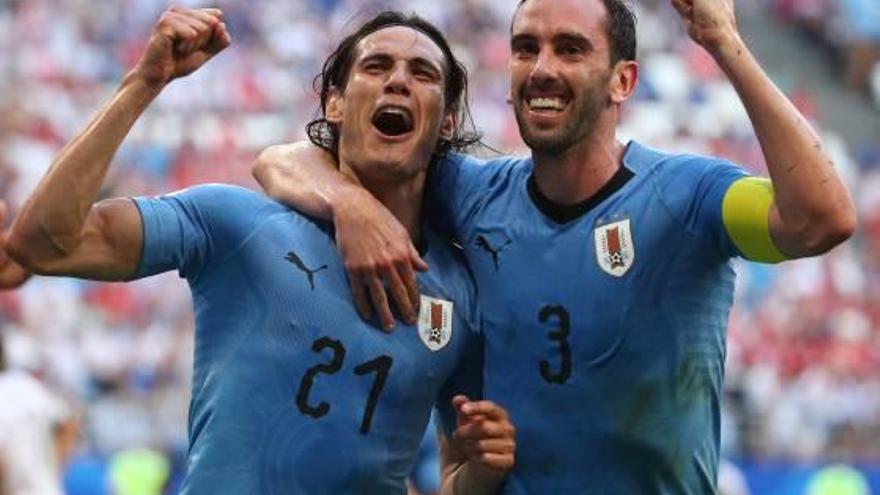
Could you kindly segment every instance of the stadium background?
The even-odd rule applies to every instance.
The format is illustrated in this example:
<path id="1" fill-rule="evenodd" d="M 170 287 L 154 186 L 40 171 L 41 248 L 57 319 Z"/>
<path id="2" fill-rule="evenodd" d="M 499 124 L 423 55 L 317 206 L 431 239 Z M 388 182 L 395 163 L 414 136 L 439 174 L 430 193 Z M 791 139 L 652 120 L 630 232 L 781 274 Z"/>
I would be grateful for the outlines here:
<path id="1" fill-rule="evenodd" d="M 736 305 L 730 323 L 723 435 L 723 451 L 754 494 L 861 494 L 880 490 L 880 94 L 880 0 L 754 0 L 737 2 L 742 31 L 774 79 L 817 126 L 855 197 L 861 222 L 856 238 L 824 257 L 771 267 L 739 262 Z M 230 182 L 256 188 L 248 169 L 257 152 L 267 145 L 298 139 L 318 104 L 309 84 L 329 50 L 349 28 L 382 6 L 415 11 L 440 25 L 471 70 L 471 106 L 476 123 L 491 146 L 508 153 L 525 152 L 506 100 L 507 29 L 514 0 L 385 1 L 329 0 L 220 0 L 235 45 L 193 76 L 170 87 L 142 118 L 119 154 L 105 190 L 106 196 L 154 194 L 208 181 Z M 29 370 L 75 405 L 82 423 L 78 447 L 66 470 L 68 493 L 103 493 L 113 457 L 131 449 L 148 448 L 163 455 L 172 469 L 171 494 L 185 455 L 193 327 L 188 289 L 173 273 L 125 285 L 35 278 L 18 291 L 0 294 L 0 323 L 13 366 Z M 136 59 L 151 25 L 168 3 L 157 0 L 0 0 L 0 196 L 16 211 L 62 145 L 82 127 Z M 738 99 L 708 55 L 689 41 L 666 0 L 638 0 L 641 77 L 637 96 L 626 106 L 619 135 L 668 149 L 721 155 L 765 174 L 760 150 Z M 831 466 L 852 465 L 860 471 L 824 471 Z"/>

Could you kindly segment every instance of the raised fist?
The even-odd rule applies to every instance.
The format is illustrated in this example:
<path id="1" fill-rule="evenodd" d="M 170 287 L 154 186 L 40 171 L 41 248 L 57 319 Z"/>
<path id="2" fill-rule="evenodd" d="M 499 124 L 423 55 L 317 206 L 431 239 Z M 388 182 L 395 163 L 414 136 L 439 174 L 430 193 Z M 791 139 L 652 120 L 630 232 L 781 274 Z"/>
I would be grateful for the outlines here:
<path id="1" fill-rule="evenodd" d="M 160 88 L 176 78 L 183 77 L 193 72 L 231 43 L 231 39 L 219 9 L 208 8 L 192 9 L 176 6 L 172 6 L 163 14 L 153 28 L 150 38 L 143 54 L 135 67 L 134 72 L 152 86 Z"/>
<path id="2" fill-rule="evenodd" d="M 720 48 L 722 44 L 738 36 L 738 30 L 736 20 L 733 0 L 670 0 L 671 5 L 675 8 L 684 21 L 689 34 L 692 39 L 710 52 L 714 52 Z"/>

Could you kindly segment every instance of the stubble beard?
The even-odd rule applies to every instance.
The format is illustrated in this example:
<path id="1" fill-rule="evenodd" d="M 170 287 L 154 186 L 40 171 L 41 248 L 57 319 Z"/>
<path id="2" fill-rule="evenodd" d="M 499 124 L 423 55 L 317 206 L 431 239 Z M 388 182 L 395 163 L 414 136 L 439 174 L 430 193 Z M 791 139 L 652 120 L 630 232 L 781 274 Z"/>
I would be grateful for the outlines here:
<path id="1" fill-rule="evenodd" d="M 534 153 L 549 155 L 560 155 L 592 133 L 598 120 L 599 116 L 604 109 L 608 100 L 606 92 L 607 84 L 611 76 L 610 71 L 598 78 L 575 97 L 574 102 L 577 106 L 569 119 L 561 125 L 558 131 L 551 134 L 533 131 L 525 115 L 528 111 L 527 104 L 521 101 L 515 106 L 515 115 L 522 139 Z"/>

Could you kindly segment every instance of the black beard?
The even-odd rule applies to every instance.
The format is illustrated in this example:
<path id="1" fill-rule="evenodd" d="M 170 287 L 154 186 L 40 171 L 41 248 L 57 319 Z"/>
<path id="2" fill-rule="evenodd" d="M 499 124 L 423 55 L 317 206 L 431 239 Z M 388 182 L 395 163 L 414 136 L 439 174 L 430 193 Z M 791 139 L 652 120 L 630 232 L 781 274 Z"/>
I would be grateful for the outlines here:
<path id="1" fill-rule="evenodd" d="M 611 75 L 610 71 L 593 84 L 583 90 L 572 100 L 571 104 L 577 104 L 570 119 L 564 123 L 558 132 L 548 137 L 533 135 L 524 115 L 528 110 L 527 103 L 521 100 L 515 107 L 515 115 L 522 139 L 534 153 L 542 154 L 557 155 L 561 154 L 591 134 L 595 127 L 599 116 L 609 101 L 606 92 L 607 85 Z"/>

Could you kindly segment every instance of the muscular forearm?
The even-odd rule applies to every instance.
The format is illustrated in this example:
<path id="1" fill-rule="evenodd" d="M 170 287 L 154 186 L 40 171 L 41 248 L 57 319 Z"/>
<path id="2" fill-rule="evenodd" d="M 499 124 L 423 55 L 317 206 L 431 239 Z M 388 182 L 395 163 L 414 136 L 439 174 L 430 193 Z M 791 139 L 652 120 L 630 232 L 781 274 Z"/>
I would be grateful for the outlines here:
<path id="1" fill-rule="evenodd" d="M 300 210 L 310 215 L 328 220 L 334 217 L 334 208 L 351 203 L 347 201 L 353 197 L 369 194 L 351 178 L 338 171 L 335 161 L 330 153 L 308 142 L 304 141 L 296 143 L 269 147 L 260 154 L 252 170 L 254 177 L 269 196 L 283 203 L 296 206 Z"/>
<path id="2" fill-rule="evenodd" d="M 713 51 L 713 55 L 736 89 L 749 115 L 762 148 L 775 191 L 775 202 L 771 217 L 771 230 L 780 249 L 787 254 L 794 256 L 814 255 L 826 250 L 850 236 L 856 222 L 854 208 L 850 197 L 830 158 L 822 148 L 819 137 L 786 96 L 779 90 L 762 69 L 739 35 L 733 33 Z"/>
<path id="3" fill-rule="evenodd" d="M 33 259 L 49 258 L 67 255 L 75 249 L 81 239 L 86 219 L 103 183 L 113 157 L 124 138 L 138 118 L 161 89 L 147 83 L 134 71 L 124 81 L 110 102 L 105 106 L 84 131 L 64 148 L 17 217 L 12 230 L 13 249 L 21 256 Z"/>

